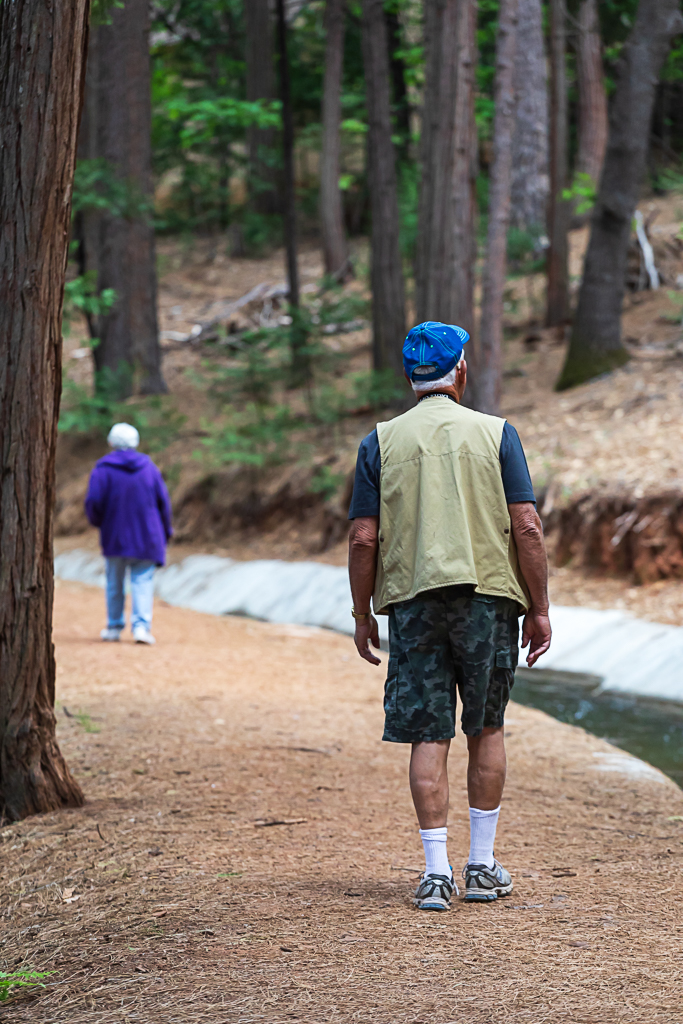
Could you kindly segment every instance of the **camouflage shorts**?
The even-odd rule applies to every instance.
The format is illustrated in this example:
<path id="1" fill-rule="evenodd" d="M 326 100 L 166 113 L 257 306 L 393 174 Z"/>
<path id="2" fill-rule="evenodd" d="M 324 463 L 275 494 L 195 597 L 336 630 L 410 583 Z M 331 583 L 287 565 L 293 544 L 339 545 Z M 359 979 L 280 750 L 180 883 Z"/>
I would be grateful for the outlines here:
<path id="1" fill-rule="evenodd" d="M 477 594 L 471 586 L 451 586 L 424 592 L 411 600 L 391 605 L 389 609 L 390 652 L 384 702 L 385 716 L 384 741 L 414 743 L 452 738 L 455 734 L 457 694 L 459 690 L 462 705 L 461 730 L 468 736 L 478 736 L 484 727 L 502 727 L 518 657 L 518 605 L 510 599 Z"/>

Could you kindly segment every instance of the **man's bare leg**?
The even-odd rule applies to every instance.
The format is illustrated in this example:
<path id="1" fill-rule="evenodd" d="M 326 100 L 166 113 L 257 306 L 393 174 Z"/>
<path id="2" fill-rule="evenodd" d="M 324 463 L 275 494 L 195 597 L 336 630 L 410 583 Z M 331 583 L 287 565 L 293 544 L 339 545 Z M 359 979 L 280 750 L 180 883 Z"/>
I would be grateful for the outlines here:
<path id="1" fill-rule="evenodd" d="M 410 764 L 410 789 L 421 830 L 445 827 L 447 823 L 449 800 L 449 787 L 447 769 L 447 763 L 450 740 L 432 742 L 413 743 Z"/>
<path id="2" fill-rule="evenodd" d="M 413 743 L 410 766 L 410 783 L 413 800 L 420 826 L 420 832 L 425 855 L 425 868 L 424 879 L 416 894 L 416 903 L 423 909 L 447 909 L 450 901 L 452 873 L 447 852 L 447 821 L 449 801 L 449 790 L 447 764 L 450 740 Z M 435 881 L 429 882 L 430 876 L 437 876 Z"/>
<path id="3" fill-rule="evenodd" d="M 481 810 L 492 811 L 500 806 L 506 775 L 506 759 L 503 727 L 495 728 L 486 727 L 477 737 L 467 737 L 469 757 L 467 781 L 469 805 Z"/>
<path id="4" fill-rule="evenodd" d="M 468 863 L 483 865 L 490 869 L 494 869 L 494 843 L 506 773 L 506 761 L 503 727 L 495 728 L 485 728 L 478 737 L 468 737 L 469 760 L 467 777 L 470 812 L 470 848 Z"/>

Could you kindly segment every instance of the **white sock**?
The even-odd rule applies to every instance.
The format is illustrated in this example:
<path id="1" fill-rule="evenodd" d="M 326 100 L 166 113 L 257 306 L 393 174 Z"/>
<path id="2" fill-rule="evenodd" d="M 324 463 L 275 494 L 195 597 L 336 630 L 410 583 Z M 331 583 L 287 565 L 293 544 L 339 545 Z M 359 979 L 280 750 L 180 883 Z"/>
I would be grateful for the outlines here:
<path id="1" fill-rule="evenodd" d="M 426 863 L 425 874 L 439 874 L 450 878 L 452 874 L 447 853 L 447 827 L 420 830 L 420 834 L 423 844 Z"/>
<path id="2" fill-rule="evenodd" d="M 468 863 L 484 864 L 491 869 L 494 865 L 494 846 L 496 831 L 500 810 L 500 806 L 493 810 L 481 810 L 470 807 L 470 850 Z"/>

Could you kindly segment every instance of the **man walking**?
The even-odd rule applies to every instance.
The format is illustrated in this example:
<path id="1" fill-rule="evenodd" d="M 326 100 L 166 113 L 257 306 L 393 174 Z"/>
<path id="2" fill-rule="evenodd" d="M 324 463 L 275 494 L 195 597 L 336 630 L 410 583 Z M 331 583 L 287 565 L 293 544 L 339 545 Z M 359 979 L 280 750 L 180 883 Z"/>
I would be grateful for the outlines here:
<path id="1" fill-rule="evenodd" d="M 156 566 L 165 564 L 165 544 L 172 534 L 170 499 L 160 471 L 148 456 L 136 450 L 140 439 L 137 429 L 130 424 L 118 423 L 113 426 L 108 436 L 108 442 L 113 451 L 99 460 L 92 471 L 84 507 L 90 524 L 100 528 L 102 550 L 106 560 L 106 577 L 107 627 L 100 634 L 103 641 L 119 641 L 124 625 L 124 581 L 127 568 L 130 573 L 132 607 L 131 626 L 136 643 L 151 645 L 156 642 L 151 633 L 154 570 Z"/>
<path id="2" fill-rule="evenodd" d="M 518 656 L 518 615 L 525 611 L 522 647 L 529 645 L 528 664 L 532 665 L 550 646 L 546 553 L 527 463 L 516 431 L 504 420 L 462 407 L 468 369 L 461 352 L 470 335 L 458 326 L 427 322 L 410 330 L 403 347 L 404 370 L 419 400 L 413 409 L 378 427 L 360 444 L 351 509 L 349 569 L 356 624 L 355 641 L 360 656 L 374 665 L 381 664 L 367 643 L 379 648 L 378 626 L 370 610 L 371 596 L 376 613 L 389 615 L 390 652 L 385 692 L 385 741 L 411 743 L 410 785 L 427 863 L 413 902 L 422 910 L 447 910 L 456 887 L 447 852 L 448 777 L 447 758 L 455 727 L 457 693 L 461 702 L 461 727 L 467 738 L 469 761 L 467 777 L 471 834 L 469 858 L 464 870 L 466 901 L 489 901 L 512 892 L 511 874 L 494 858 L 494 842 L 506 772 L 503 725 Z"/>

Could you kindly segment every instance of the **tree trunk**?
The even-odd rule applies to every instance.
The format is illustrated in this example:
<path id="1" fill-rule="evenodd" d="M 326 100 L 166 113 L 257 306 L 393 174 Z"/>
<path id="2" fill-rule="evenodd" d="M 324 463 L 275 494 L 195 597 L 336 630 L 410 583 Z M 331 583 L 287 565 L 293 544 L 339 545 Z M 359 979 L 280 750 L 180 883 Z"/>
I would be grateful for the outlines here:
<path id="1" fill-rule="evenodd" d="M 403 43 L 401 24 L 396 10 L 385 10 L 389 51 L 389 60 L 392 88 L 395 125 L 395 130 L 400 139 L 398 146 L 398 159 L 405 162 L 409 157 L 411 135 L 410 116 L 410 105 L 408 91 L 406 83 L 406 67 L 403 58 L 396 55 Z"/>
<path id="2" fill-rule="evenodd" d="M 578 20 L 579 25 L 576 49 L 576 68 L 578 92 L 578 143 L 577 170 L 589 176 L 597 189 L 599 182 L 607 144 L 608 126 L 608 111 L 603 69 L 601 39 L 597 5 L 597 0 L 582 0 Z"/>
<path id="3" fill-rule="evenodd" d="M 114 288 L 117 298 L 111 312 L 97 318 L 92 327 L 99 342 L 94 351 L 95 366 L 100 376 L 99 385 L 112 390 L 117 397 L 127 397 L 135 390 L 142 394 L 161 394 L 168 391 L 162 376 L 157 313 L 157 290 L 155 244 L 152 216 L 153 202 L 149 36 L 149 6 L 147 0 L 127 0 L 124 8 L 111 8 L 111 24 L 94 27 L 89 50 L 86 86 L 87 98 L 81 136 L 80 155 L 104 161 L 113 176 L 127 191 L 127 210 L 85 212 L 81 220 L 82 268 L 97 271 L 98 290 Z"/>
<path id="4" fill-rule="evenodd" d="M 402 375 L 402 344 L 405 333 L 405 301 L 402 262 L 399 238 L 399 214 L 396 177 L 396 160 L 392 137 L 387 36 L 382 0 L 363 0 L 363 14 L 362 33 L 368 119 L 368 171 L 372 222 L 371 241 L 371 286 L 373 298 L 373 359 L 375 370 L 392 369 L 397 376 Z"/>
<path id="5" fill-rule="evenodd" d="M 271 15 L 271 0 L 248 0 L 244 5 L 246 36 L 246 97 L 248 101 L 276 99 L 273 21 Z M 278 177 L 276 165 L 276 129 L 251 127 L 247 135 L 248 165 L 247 181 L 249 194 L 249 205 L 254 212 L 265 215 L 280 213 L 281 205 L 278 190 Z"/>
<path id="6" fill-rule="evenodd" d="M 29 815 L 82 804 L 83 796 L 59 752 L 55 736 L 55 661 L 51 638 L 53 591 L 52 515 L 55 495 L 55 453 L 61 379 L 61 318 L 70 226 L 71 195 L 87 41 L 88 0 L 49 5 L 39 0 L 14 0 L 0 5 L 0 104 L 3 126 L 0 154 L 0 570 L 0 815 L 15 821 Z"/>
<path id="7" fill-rule="evenodd" d="M 565 0 L 550 0 L 551 103 L 550 112 L 550 190 L 549 213 L 549 247 L 547 257 L 547 300 L 546 323 L 548 327 L 565 325 L 569 318 L 568 273 L 568 233 L 570 213 L 570 205 L 562 196 L 562 192 L 568 185 L 568 128 L 567 113 Z"/>
<path id="8" fill-rule="evenodd" d="M 618 63 L 615 90 L 610 115 L 608 143 L 596 205 L 592 217 L 591 233 L 575 321 L 565 364 L 557 388 L 563 390 L 624 363 L 628 357 L 621 343 L 621 315 L 631 223 L 645 172 L 653 108 L 658 77 L 669 50 L 672 37 L 683 30 L 683 19 L 676 0 L 640 0 L 636 20 Z"/>
<path id="9" fill-rule="evenodd" d="M 543 29 L 543 14 L 540 0 L 519 0 L 514 84 L 516 99 L 513 137 L 512 180 L 510 223 L 521 230 L 546 234 L 549 186 L 548 148 L 548 100 L 547 67 Z"/>
<path id="10" fill-rule="evenodd" d="M 505 284 L 507 235 L 509 221 L 515 96 L 514 90 L 517 12 L 517 0 L 500 0 L 496 53 L 495 108 L 493 143 L 493 156 L 490 173 L 489 192 L 489 215 L 487 237 L 487 249 L 482 281 L 482 306 L 476 388 L 477 408 L 483 412 L 498 415 L 502 384 L 503 297 Z"/>
<path id="11" fill-rule="evenodd" d="M 477 25 L 477 0 L 459 0 L 457 52 L 458 76 L 456 86 L 454 158 L 451 186 L 453 207 L 452 275 L 450 290 L 451 298 L 448 322 L 463 326 L 470 334 L 474 334 L 474 280 L 477 255 L 476 207 L 476 182 L 478 167 L 478 138 L 475 117 L 475 79 L 477 59 L 476 29 Z M 474 367 L 474 349 L 469 357 Z"/>
<path id="12" fill-rule="evenodd" d="M 326 0 L 325 16 L 326 45 L 322 113 L 323 130 L 320 181 L 320 209 L 325 273 L 340 281 L 346 277 L 349 271 L 348 250 L 344 228 L 341 190 L 339 186 L 341 139 L 340 135 L 342 71 L 343 61 L 345 0 Z"/>
<path id="13" fill-rule="evenodd" d="M 453 271 L 455 235 L 455 207 L 453 189 L 457 116 L 456 105 L 458 62 L 452 55 L 457 54 L 460 0 L 424 0 L 425 76 L 424 102 L 422 114 L 421 153 L 422 173 L 418 220 L 419 230 L 416 255 L 416 312 L 418 321 L 433 320 L 456 322 L 453 311 L 455 294 L 453 287 Z"/>

